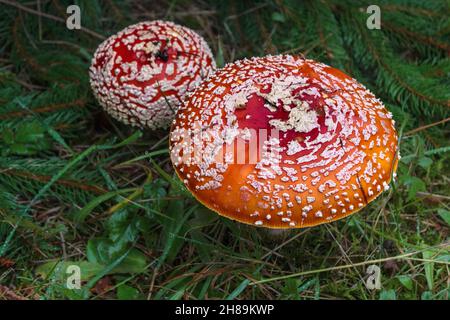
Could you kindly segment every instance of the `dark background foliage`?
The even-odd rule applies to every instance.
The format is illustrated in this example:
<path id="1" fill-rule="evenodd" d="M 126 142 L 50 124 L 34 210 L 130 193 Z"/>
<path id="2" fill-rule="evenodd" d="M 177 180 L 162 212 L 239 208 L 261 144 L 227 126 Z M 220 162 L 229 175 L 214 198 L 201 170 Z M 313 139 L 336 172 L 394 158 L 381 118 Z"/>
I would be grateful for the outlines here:
<path id="1" fill-rule="evenodd" d="M 449 161 L 450 34 L 449 1 L 277 0 L 244 1 L 182 0 L 164 1 L 64 0 L 0 1 L 0 298 L 145 299 L 263 298 L 268 299 L 448 299 L 450 258 L 448 238 L 450 222 Z M 390 190 L 358 214 L 333 224 L 271 236 L 266 231 L 221 218 L 200 205 L 185 191 L 173 174 L 167 151 L 167 131 L 141 132 L 114 121 L 101 110 L 90 90 L 87 72 L 93 52 L 101 40 L 134 22 L 164 18 L 188 26 L 203 35 L 212 48 L 219 66 L 244 57 L 283 53 L 302 54 L 341 69 L 370 88 L 393 113 L 401 140 L 401 160 L 398 179 Z M 72 264 L 82 267 L 83 285 L 78 291 L 65 288 L 66 267 Z M 81 7 L 83 30 L 68 30 L 65 25 L 67 6 L 74 3 Z M 371 263 L 382 268 L 381 290 L 369 290 L 365 287 L 366 269 Z M 381 30 L 368 30 L 366 7 L 376 3 L 381 9 Z"/>

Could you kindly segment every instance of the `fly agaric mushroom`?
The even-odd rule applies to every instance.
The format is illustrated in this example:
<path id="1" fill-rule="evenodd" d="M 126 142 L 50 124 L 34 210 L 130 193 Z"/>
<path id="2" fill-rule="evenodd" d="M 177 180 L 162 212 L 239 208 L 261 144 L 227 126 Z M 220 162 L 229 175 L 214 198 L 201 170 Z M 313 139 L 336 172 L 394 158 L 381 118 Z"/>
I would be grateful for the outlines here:
<path id="1" fill-rule="evenodd" d="M 126 124 L 154 129 L 167 127 L 173 119 L 185 93 L 194 88 L 215 68 L 215 62 L 210 49 L 203 38 L 188 28 L 164 21 L 153 21 L 139 23 L 128 27 L 104 41 L 96 51 L 90 69 L 90 76 L 91 86 L 97 99 L 102 106 L 110 115 Z"/>
<path id="2" fill-rule="evenodd" d="M 298 228 L 314 226 L 343 218 L 361 209 L 387 189 L 398 163 L 397 136 L 392 116 L 378 99 L 360 83 L 336 69 L 321 63 L 289 55 L 246 59 L 229 64 L 217 71 L 197 88 L 178 112 L 172 126 L 170 138 L 171 158 L 177 174 L 197 199 L 209 208 L 226 217 L 250 224 L 272 228 Z"/>

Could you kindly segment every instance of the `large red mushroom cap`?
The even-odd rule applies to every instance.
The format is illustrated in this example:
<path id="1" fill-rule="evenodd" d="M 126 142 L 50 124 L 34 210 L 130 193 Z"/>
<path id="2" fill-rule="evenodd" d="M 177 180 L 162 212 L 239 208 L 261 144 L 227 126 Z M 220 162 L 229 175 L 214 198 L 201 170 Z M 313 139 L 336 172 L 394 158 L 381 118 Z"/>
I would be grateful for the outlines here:
<path id="1" fill-rule="evenodd" d="M 201 84 L 190 96 L 187 102 L 179 110 L 172 126 L 170 138 L 172 161 L 178 175 L 198 200 L 221 215 L 246 223 L 272 228 L 298 228 L 312 226 L 340 219 L 361 209 L 387 189 L 398 163 L 398 140 L 391 114 L 375 96 L 360 83 L 336 69 L 321 63 L 289 55 L 281 55 L 241 60 L 227 65 Z"/>
<path id="2" fill-rule="evenodd" d="M 193 31 L 185 27 L 166 21 L 152 21 L 139 23 L 128 27 L 105 40 L 96 51 L 90 69 L 90 79 L 92 88 L 97 99 L 104 109 L 115 118 L 127 124 L 153 129 L 167 127 L 173 119 L 185 93 L 193 89 L 215 69 L 215 63 L 210 49 L 204 39 Z"/>

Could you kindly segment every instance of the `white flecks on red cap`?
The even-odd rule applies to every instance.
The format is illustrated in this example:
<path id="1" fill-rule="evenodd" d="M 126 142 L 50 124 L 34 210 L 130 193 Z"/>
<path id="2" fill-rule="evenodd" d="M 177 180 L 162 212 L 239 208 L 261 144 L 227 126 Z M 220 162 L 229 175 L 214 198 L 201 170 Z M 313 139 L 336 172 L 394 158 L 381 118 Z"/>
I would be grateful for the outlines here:
<path id="1" fill-rule="evenodd" d="M 247 59 L 229 64 L 217 71 L 199 86 L 180 109 L 173 123 L 170 138 L 171 158 L 177 173 L 197 199 L 220 214 L 245 223 L 274 228 L 299 228 L 321 224 L 342 218 L 361 209 L 386 189 L 396 169 L 398 160 L 397 135 L 391 115 L 377 98 L 360 83 L 336 69 L 315 61 L 287 55 Z M 249 151 L 254 138 L 254 133 L 259 134 L 265 130 L 267 137 L 257 136 L 263 141 L 253 153 Z"/>
<path id="2" fill-rule="evenodd" d="M 95 52 L 90 69 L 90 81 L 95 96 L 104 109 L 113 117 L 127 124 L 154 129 L 167 127 L 173 119 L 186 93 L 192 90 L 215 69 L 215 62 L 210 49 L 204 39 L 193 31 L 185 27 L 167 21 L 152 21 L 139 23 L 128 27 L 104 41 Z"/>

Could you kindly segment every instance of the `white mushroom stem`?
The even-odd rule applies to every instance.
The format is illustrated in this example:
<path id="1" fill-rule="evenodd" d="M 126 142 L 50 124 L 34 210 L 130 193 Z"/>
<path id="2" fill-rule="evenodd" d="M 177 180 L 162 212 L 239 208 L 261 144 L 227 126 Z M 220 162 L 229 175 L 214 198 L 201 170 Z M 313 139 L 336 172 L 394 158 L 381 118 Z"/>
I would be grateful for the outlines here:
<path id="1" fill-rule="evenodd" d="M 263 229 L 268 238 L 275 240 L 275 239 L 284 240 L 285 240 L 288 235 L 291 234 L 292 229 L 271 229 L 265 228 Z"/>

